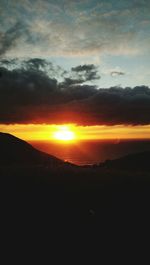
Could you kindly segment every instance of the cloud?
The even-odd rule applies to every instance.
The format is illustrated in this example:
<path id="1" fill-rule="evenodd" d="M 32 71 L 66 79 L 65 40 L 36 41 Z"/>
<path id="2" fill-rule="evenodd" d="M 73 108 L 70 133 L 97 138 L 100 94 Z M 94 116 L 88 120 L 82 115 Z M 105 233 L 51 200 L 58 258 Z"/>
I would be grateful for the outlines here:
<path id="1" fill-rule="evenodd" d="M 111 75 L 112 77 L 125 75 L 125 72 L 117 71 L 111 71 Z"/>
<path id="2" fill-rule="evenodd" d="M 98 67 L 92 64 L 84 64 L 86 65 L 81 65 L 71 68 L 71 73 L 67 73 L 69 74 L 68 77 L 65 77 L 64 81 L 59 85 L 63 87 L 70 86 L 80 84 L 82 84 L 88 81 L 92 81 L 100 79 L 100 75 L 98 73 Z"/>
<path id="3" fill-rule="evenodd" d="M 80 78 L 81 76 L 83 81 L 84 79 L 84 82 L 89 81 L 100 79 L 100 75 L 98 73 L 98 67 L 92 64 L 86 64 L 84 65 L 80 65 L 76 67 L 73 67 L 71 70 L 76 73 Z"/>
<path id="4" fill-rule="evenodd" d="M 95 86 L 89 86 L 81 84 L 87 80 L 77 80 L 69 78 L 64 78 L 63 83 L 58 80 L 63 77 L 63 72 L 71 76 L 71 72 L 65 72 L 65 70 L 58 66 L 54 66 L 52 63 L 42 59 L 35 58 L 33 59 L 25 60 L 21 61 L 15 60 L 0 60 L 0 99 L 1 109 L 14 108 L 19 106 L 42 105 L 50 105 L 63 103 L 68 102 L 77 98 L 79 99 L 85 98 L 89 95 L 90 91 L 95 93 L 96 89 Z M 76 86 L 79 82 L 81 86 Z M 57 80 L 56 76 L 60 77 Z"/>
<path id="5" fill-rule="evenodd" d="M 74 67 L 73 66 L 72 71 L 77 72 L 84 72 L 84 71 L 88 72 L 95 71 L 96 70 L 96 66 L 92 64 L 88 64 L 90 65 L 80 65 L 76 67 Z"/>
<path id="6" fill-rule="evenodd" d="M 60 82 L 60 78 L 56 78 L 54 65 L 44 60 L 35 58 L 35 59 L 23 61 L 18 65 L 17 61 L 13 60 L 12 65 L 10 61 L 6 60 L 1 61 L 0 74 L 0 123 L 48 123 L 46 124 L 70 122 L 86 125 L 107 124 L 107 125 L 124 124 L 130 124 L 134 125 L 141 124 L 150 124 L 150 88 L 144 86 L 140 86 L 132 88 L 128 87 L 126 88 L 114 87 L 106 89 L 99 88 L 98 89 L 94 86 L 83 83 L 73 82 L 75 79 L 64 78 L 64 82 Z M 74 72 L 78 74 L 94 71 L 95 67 L 92 65 L 84 65 L 75 67 L 67 74 L 70 75 Z M 60 76 L 63 70 L 64 69 L 60 69 Z"/>
<path id="7" fill-rule="evenodd" d="M 72 103 L 67 105 L 66 114 L 68 110 L 71 117 L 76 117 L 77 113 L 81 113 L 81 117 L 76 118 L 76 122 L 83 124 L 105 124 L 109 125 L 122 124 L 126 124 L 126 125 L 130 124 L 134 125 L 141 124 L 150 124 L 150 88 L 143 86 L 132 88 L 119 88 L 99 89 L 96 94 L 89 98 L 84 100 Z"/>
<path id="8" fill-rule="evenodd" d="M 133 55 L 144 52 L 149 46 L 149 38 L 143 37 L 145 28 L 141 22 L 149 20 L 149 1 L 131 1 L 127 0 L 126 3 L 122 0 L 113 5 L 111 0 L 105 1 L 68 1 L 54 1 L 48 0 L 44 1 L 40 0 L 36 1 L 24 1 L 8 0 L 6 5 L 6 1 L 1 0 L 0 5 L 1 14 L 0 21 L 0 36 L 1 44 L 0 53 L 1 55 L 26 57 L 24 56 L 47 56 L 53 55 L 58 56 L 62 55 L 69 56 L 85 56 L 94 54 L 96 55 L 105 54 L 131 54 Z M 150 28 L 146 28 L 147 36 Z"/>
<path id="9" fill-rule="evenodd" d="M 14 46 L 15 46 L 16 42 L 22 34 L 22 27 L 21 23 L 18 22 L 16 23 L 7 30 L 6 31 L 5 33 L 1 33 L 0 36 L 0 55 L 3 55 L 10 49 Z"/>

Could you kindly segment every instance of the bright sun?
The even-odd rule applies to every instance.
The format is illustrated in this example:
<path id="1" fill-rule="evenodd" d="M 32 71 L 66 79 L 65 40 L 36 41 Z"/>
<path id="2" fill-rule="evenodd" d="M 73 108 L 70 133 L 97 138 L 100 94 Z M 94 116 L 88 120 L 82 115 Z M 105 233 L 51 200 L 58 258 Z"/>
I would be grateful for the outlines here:
<path id="1" fill-rule="evenodd" d="M 54 139 L 58 140 L 65 141 L 65 142 L 75 140 L 76 136 L 75 138 L 75 133 L 67 126 L 60 126 L 58 130 L 59 131 L 54 132 L 54 136 L 53 134 Z"/>

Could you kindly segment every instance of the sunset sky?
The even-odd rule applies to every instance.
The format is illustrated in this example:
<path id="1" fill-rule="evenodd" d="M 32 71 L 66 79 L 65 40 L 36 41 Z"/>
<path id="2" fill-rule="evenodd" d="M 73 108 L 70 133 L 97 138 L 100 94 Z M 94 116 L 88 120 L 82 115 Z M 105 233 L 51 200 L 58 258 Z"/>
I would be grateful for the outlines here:
<path id="1" fill-rule="evenodd" d="M 58 130 L 60 125 L 68 125 L 76 134 L 78 139 L 135 138 L 150 138 L 150 19 L 150 0 L 110 0 L 106 1 L 96 0 L 19 0 L 0 0 L 0 131 L 11 133 L 26 140 L 53 139 L 53 133 Z"/>

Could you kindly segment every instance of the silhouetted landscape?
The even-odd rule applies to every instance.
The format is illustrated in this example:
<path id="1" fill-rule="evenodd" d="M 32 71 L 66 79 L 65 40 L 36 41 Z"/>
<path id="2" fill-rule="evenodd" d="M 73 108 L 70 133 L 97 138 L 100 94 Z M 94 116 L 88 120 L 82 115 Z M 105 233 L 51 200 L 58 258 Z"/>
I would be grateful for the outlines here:
<path id="1" fill-rule="evenodd" d="M 81 141 L 81 140 L 77 141 L 72 144 L 65 144 L 53 141 L 54 140 L 38 141 L 28 141 L 32 146 L 41 151 L 57 157 L 63 160 L 80 166 L 98 164 L 106 161 L 107 160 L 115 160 L 121 157 L 123 157 L 129 154 L 141 153 L 146 152 L 150 150 L 150 140 L 148 139 L 104 139 L 99 140 L 85 140 Z"/>
<path id="2" fill-rule="evenodd" d="M 115 232 L 116 236 L 119 235 L 120 228 L 124 226 L 122 233 L 128 233 L 138 228 L 140 232 L 141 224 L 145 229 L 149 223 L 150 183 L 150 152 L 145 152 L 126 156 L 119 159 L 107 161 L 98 165 L 80 167 L 69 163 L 66 163 L 56 158 L 45 153 L 40 152 L 27 143 L 9 134 L 0 133 L 0 169 L 2 196 L 4 211 L 3 217 L 7 219 L 5 225 L 9 231 L 9 225 L 7 226 L 7 221 L 11 219 L 11 224 L 16 231 L 23 228 L 23 233 L 32 233 L 38 230 L 38 234 L 43 233 L 50 234 L 57 231 L 57 233 L 65 233 L 66 236 L 77 232 L 82 226 L 82 231 L 87 231 L 88 234 L 100 228 L 102 237 Z"/>

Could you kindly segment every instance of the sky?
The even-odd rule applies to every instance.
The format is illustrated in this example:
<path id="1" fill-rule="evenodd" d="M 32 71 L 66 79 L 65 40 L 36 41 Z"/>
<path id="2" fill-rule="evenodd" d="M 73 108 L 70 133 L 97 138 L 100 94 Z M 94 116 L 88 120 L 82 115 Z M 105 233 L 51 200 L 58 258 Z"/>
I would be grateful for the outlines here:
<path id="1" fill-rule="evenodd" d="M 150 67 L 150 54 L 149 50 L 150 44 L 150 0 L 119 0 L 121 1 L 111 0 L 104 1 L 98 0 L 53 0 L 19 0 L 0 0 L 0 30 L 1 40 L 0 52 L 1 56 L 16 57 L 33 57 L 44 58 L 54 62 L 66 69 L 82 64 L 96 64 L 99 68 L 99 73 L 102 78 L 96 82 L 99 87 L 105 87 L 119 85 L 126 86 L 149 85 L 150 81 L 149 69 Z M 115 71 L 117 74 L 110 74 Z"/>
<path id="2" fill-rule="evenodd" d="M 67 126 L 58 125 L 54 124 L 53 125 L 41 124 L 18 124 L 14 125 L 10 124 L 8 126 L 0 124 L 0 131 L 5 132 L 10 132 L 20 138 L 25 140 L 34 142 L 39 140 L 42 141 L 54 141 L 60 143 L 64 143 L 61 141 L 58 142 L 55 136 L 56 132 L 61 132 L 64 128 L 68 130 L 73 132 L 75 136 L 71 144 L 82 141 L 87 140 L 85 141 L 91 140 L 89 141 L 96 140 L 116 140 L 117 142 L 123 139 L 131 140 L 130 139 L 134 140 L 138 139 L 140 140 L 145 139 L 149 139 L 150 131 L 150 125 L 140 126 L 141 125 L 135 126 L 126 126 L 120 125 L 108 126 L 104 125 L 90 126 L 77 126 L 73 124 L 67 124 Z"/>
<path id="3" fill-rule="evenodd" d="M 150 122 L 150 41 L 150 0 L 106 0 L 60 0 L 0 0 L 0 129 L 9 131 L 8 125 L 13 124 L 54 124 L 72 123 L 82 126 L 124 126 L 148 126 Z"/>

